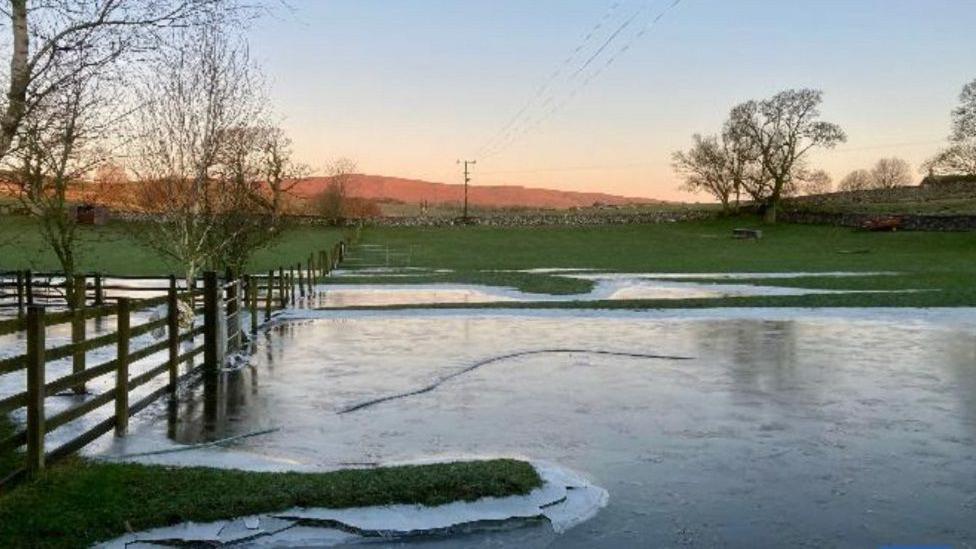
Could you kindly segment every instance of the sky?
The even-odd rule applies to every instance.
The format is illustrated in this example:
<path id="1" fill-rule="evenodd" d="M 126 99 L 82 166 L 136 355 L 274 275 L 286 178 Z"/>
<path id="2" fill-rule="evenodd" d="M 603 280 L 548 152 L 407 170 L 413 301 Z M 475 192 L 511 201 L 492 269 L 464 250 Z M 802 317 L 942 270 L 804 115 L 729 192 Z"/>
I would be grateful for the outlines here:
<path id="1" fill-rule="evenodd" d="M 949 115 L 964 84 L 976 77 L 976 0 L 683 0 L 671 8 L 672 0 L 290 0 L 288 6 L 255 23 L 249 31 L 253 58 L 261 65 L 269 84 L 270 105 L 294 141 L 296 157 L 318 171 L 338 157 L 352 158 L 363 173 L 459 183 L 462 176 L 457 159 L 475 159 L 472 184 L 507 184 L 680 200 L 708 200 L 707 196 L 683 193 L 671 166 L 671 153 L 690 145 L 692 133 L 717 133 L 732 106 L 742 101 L 765 98 L 786 88 L 812 87 L 823 90 L 822 118 L 842 126 L 849 142 L 831 151 L 817 151 L 810 165 L 827 170 L 837 182 L 852 169 L 868 168 L 880 157 L 900 156 L 916 167 L 939 148 L 949 133 Z"/>

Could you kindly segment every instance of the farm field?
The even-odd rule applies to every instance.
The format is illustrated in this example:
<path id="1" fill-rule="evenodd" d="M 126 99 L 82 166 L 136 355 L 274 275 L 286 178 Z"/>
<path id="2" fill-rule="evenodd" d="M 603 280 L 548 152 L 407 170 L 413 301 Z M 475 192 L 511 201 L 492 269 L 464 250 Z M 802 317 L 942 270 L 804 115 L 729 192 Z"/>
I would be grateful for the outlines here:
<path id="1" fill-rule="evenodd" d="M 762 283 L 773 286 L 858 291 L 862 293 L 797 296 L 758 296 L 723 299 L 667 300 L 619 300 L 615 302 L 568 302 L 556 306 L 615 307 L 696 307 L 717 305 L 756 306 L 976 306 L 976 290 L 970 282 L 976 277 L 976 237 L 969 233 L 896 232 L 892 233 L 863 232 L 841 227 L 794 225 L 760 226 L 756 218 L 724 219 L 651 225 L 583 227 L 515 228 L 474 227 L 458 228 L 370 228 L 362 231 L 361 248 L 350 251 L 345 276 L 329 280 L 336 283 L 402 284 L 409 283 L 462 283 L 512 287 L 522 291 L 546 294 L 578 294 L 592 289 L 593 281 L 562 276 L 547 269 L 595 270 L 616 273 L 675 274 L 698 274 L 701 282 L 716 282 L 721 274 L 744 273 L 742 283 L 756 283 L 747 273 L 764 274 Z M 759 241 L 731 239 L 733 227 L 762 227 L 764 237 Z M 392 277 L 363 269 L 411 269 Z M 770 277 L 769 273 L 810 273 L 801 277 Z M 856 276 L 828 277 L 816 273 L 847 272 Z M 356 250 L 372 250 L 368 257 Z"/>
<path id="2" fill-rule="evenodd" d="M 165 260 L 134 238 L 123 222 L 115 221 L 100 227 L 80 227 L 79 270 L 83 272 L 99 272 L 117 275 L 165 275 L 179 272 L 175 265 Z M 36 271 L 51 271 L 60 270 L 56 257 L 41 237 L 36 221 L 29 218 L 14 216 L 0 216 L 0 270 L 32 269 Z M 304 262 L 313 250 L 329 250 L 344 234 L 338 229 L 323 227 L 299 226 L 287 229 L 283 236 L 268 247 L 256 251 L 249 270 L 259 273 L 281 266 Z"/>

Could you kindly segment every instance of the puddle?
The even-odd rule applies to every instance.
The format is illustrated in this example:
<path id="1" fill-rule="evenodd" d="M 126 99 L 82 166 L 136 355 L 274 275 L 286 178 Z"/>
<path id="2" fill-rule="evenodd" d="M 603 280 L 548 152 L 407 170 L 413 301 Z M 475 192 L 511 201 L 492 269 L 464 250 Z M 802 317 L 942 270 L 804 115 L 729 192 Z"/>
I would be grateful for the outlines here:
<path id="1" fill-rule="evenodd" d="M 454 458 L 505 455 L 558 463 L 589 474 L 610 493 L 610 505 L 590 521 L 559 536 L 538 526 L 461 534 L 450 540 L 417 540 L 421 546 L 500 545 L 532 547 L 731 546 L 862 546 L 924 542 L 965 546 L 976 537 L 972 516 L 976 501 L 976 309 L 727 309 L 679 311 L 291 311 L 262 338 L 248 368 L 222 376 L 219 400 L 206 411 L 199 398 L 187 398 L 177 408 L 139 425 L 128 439 L 105 438 L 90 450 L 112 455 L 280 428 L 274 432 L 240 441 L 234 448 L 157 455 L 152 463 L 237 466 L 248 461 L 279 464 L 281 469 L 316 470 L 435 457 Z M 589 353 L 529 354 L 553 347 L 692 357 L 682 361 Z M 364 402 L 404 394 L 345 414 L 337 413 Z M 512 354 L 466 372 L 472 364 Z M 416 391 L 446 378 L 431 391 Z"/>
<path id="2" fill-rule="evenodd" d="M 654 274 L 565 274 L 559 275 L 595 281 L 594 287 L 590 292 L 581 294 L 557 295 L 530 293 L 511 288 L 471 284 L 333 284 L 318 286 L 320 296 L 316 303 L 317 307 L 329 308 L 464 303 L 484 304 L 508 302 L 549 302 L 655 299 L 714 299 L 730 297 L 767 296 L 797 296 L 821 294 L 882 293 L 898 293 L 889 291 L 839 290 L 768 286 L 745 284 L 702 282 L 691 281 L 699 275 L 687 275 L 687 281 L 677 275 L 661 280 Z M 734 276 L 724 277 L 733 282 Z"/>

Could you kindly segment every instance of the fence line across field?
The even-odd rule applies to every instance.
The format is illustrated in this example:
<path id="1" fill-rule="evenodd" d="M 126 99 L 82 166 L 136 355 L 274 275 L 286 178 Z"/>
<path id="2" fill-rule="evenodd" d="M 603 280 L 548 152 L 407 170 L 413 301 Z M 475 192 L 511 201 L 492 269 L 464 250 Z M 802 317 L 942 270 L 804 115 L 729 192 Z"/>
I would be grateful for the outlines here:
<path id="1" fill-rule="evenodd" d="M 26 271 L 0 272 L 0 288 L 15 287 L 17 292 L 0 293 L 0 303 L 13 297 L 18 317 L 0 321 L 0 336 L 22 333 L 26 346 L 24 353 L 0 359 L 0 376 L 26 371 L 25 390 L 0 398 L 0 415 L 26 408 L 26 427 L 0 440 L 0 451 L 26 446 L 24 465 L 0 481 L 1 490 L 43 469 L 46 464 L 70 455 L 114 429 L 116 436 L 126 435 L 129 418 L 166 394 L 175 395 L 181 383 L 198 375 L 216 377 L 228 353 L 238 352 L 275 310 L 296 304 L 297 300 L 312 293 L 314 284 L 338 266 L 346 250 L 346 241 L 336 243 L 328 253 L 324 249 L 309 255 L 307 261 L 260 274 L 220 277 L 213 271 L 205 272 L 201 287 L 188 288 L 175 277 L 124 277 L 96 275 L 77 275 L 69 281 L 62 275 Z M 114 401 L 114 414 L 54 449 L 45 448 L 45 435 Z M 49 416 L 45 412 L 45 399 L 67 390 L 76 395 L 87 394 L 87 382 L 115 373 L 113 387 L 80 404 Z M 47 328 L 70 323 L 71 343 L 47 347 Z M 91 336 L 87 333 L 87 320 L 115 316 L 115 331 Z M 48 382 L 46 375 L 48 362 L 71 358 L 71 373 Z M 93 366 L 87 364 L 87 351 L 115 346 L 114 358 Z M 168 382 L 134 402 L 129 402 L 132 391 L 166 375 Z M 166 352 L 166 359 L 133 376 L 129 369 L 133 363 Z M 135 288 L 121 284 L 104 284 L 105 279 L 165 281 L 165 285 Z M 161 295 L 141 300 L 128 296 L 107 296 L 104 291 L 158 291 Z M 132 326 L 132 314 L 163 308 L 164 316 Z M 153 333 L 166 334 L 161 340 L 133 349 L 133 339 Z M 60 301 L 38 303 L 48 296 L 35 293 L 36 289 L 61 289 Z M 46 308 L 59 304 L 64 310 L 50 313 Z M 202 365 L 193 366 L 197 355 L 203 355 Z M 202 314 L 202 326 L 194 325 Z M 36 285 L 37 278 L 48 280 Z M 245 335 L 245 322 L 251 335 Z"/>

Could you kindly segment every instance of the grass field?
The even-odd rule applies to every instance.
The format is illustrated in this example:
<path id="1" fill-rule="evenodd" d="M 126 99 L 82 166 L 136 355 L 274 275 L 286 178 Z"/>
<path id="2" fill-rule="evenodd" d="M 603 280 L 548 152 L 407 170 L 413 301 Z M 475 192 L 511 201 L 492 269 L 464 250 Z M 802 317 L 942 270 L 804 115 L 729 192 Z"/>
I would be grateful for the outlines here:
<path id="1" fill-rule="evenodd" d="M 529 463 L 504 459 L 316 473 L 261 473 L 193 467 L 179 468 L 89 461 L 75 457 L 49 469 L 36 479 L 29 481 L 0 496 L 0 547 L 64 548 L 87 547 L 96 542 L 112 539 L 126 533 L 189 521 L 208 522 L 288 509 L 296 506 L 340 508 L 400 503 L 407 504 L 438 505 L 453 501 L 524 494 L 541 485 L 541 479 Z M 0 453 L 0 477 L 21 460 L 14 452 Z M 0 436 L 11 427 L 6 418 L 0 416 Z"/>
<path id="2" fill-rule="evenodd" d="M 180 272 L 175 265 L 158 256 L 155 252 L 139 243 L 130 233 L 123 222 L 112 222 L 102 227 L 81 226 L 79 238 L 78 267 L 82 272 L 98 272 L 120 275 L 162 275 Z M 0 270 L 32 269 L 38 271 L 51 271 L 60 270 L 56 257 L 41 237 L 35 220 L 18 216 L 0 216 Z M 299 226 L 288 230 L 273 244 L 256 252 L 249 268 L 253 272 L 265 272 L 270 269 L 306 261 L 310 253 L 330 249 L 342 236 L 342 231 L 336 228 Z"/>
<path id="3" fill-rule="evenodd" d="M 772 272 L 891 271 L 899 275 L 840 278 L 817 277 L 761 281 L 765 284 L 849 290 L 888 290 L 917 289 L 926 291 L 908 294 L 865 294 L 714 300 L 676 300 L 663 303 L 640 301 L 608 304 L 614 307 L 749 305 L 833 306 L 852 305 L 879 306 L 976 306 L 976 234 L 915 232 L 869 233 L 840 227 L 796 225 L 761 226 L 765 237 L 760 241 L 741 241 L 730 238 L 733 227 L 758 226 L 758 219 L 725 219 L 667 224 L 584 227 L 512 228 L 472 227 L 436 229 L 372 228 L 363 232 L 362 244 L 377 245 L 390 250 L 388 263 L 383 251 L 368 256 L 354 249 L 346 266 L 403 266 L 450 269 L 451 273 L 413 278 L 338 278 L 336 282 L 403 282 L 440 281 L 481 283 L 516 287 L 525 291 L 569 294 L 587 290 L 590 283 L 543 274 L 492 271 L 540 268 L 590 268 L 618 272 L 682 273 Z M 605 302 L 585 306 L 608 306 Z"/>
<path id="4" fill-rule="evenodd" d="M 764 280 L 765 284 L 851 290 L 927 290 L 910 294 L 823 295 L 782 298 L 741 298 L 713 304 L 855 305 L 928 306 L 976 305 L 976 233 L 938 233 L 918 232 L 868 233 L 841 227 L 794 225 L 763 226 L 764 237 L 760 242 L 731 240 L 731 229 L 740 226 L 759 226 L 756 218 L 720 218 L 706 221 L 661 224 L 576 227 L 369 228 L 364 231 L 362 243 L 377 245 L 390 253 L 375 253 L 368 257 L 355 249 L 345 266 L 403 266 L 448 269 L 452 272 L 412 278 L 346 277 L 335 281 L 346 283 L 468 282 L 511 287 L 535 293 L 572 294 L 589 291 L 593 283 L 556 276 L 513 271 L 535 268 L 589 268 L 620 272 L 698 273 L 753 272 L 895 271 L 898 276 Z M 84 230 L 80 270 L 134 275 L 167 274 L 176 269 L 133 240 L 121 223 Z M 51 270 L 57 267 L 54 256 L 41 241 L 31 219 L 6 216 L 0 219 L 0 270 L 24 268 Z M 311 250 L 327 249 L 343 235 L 339 229 L 312 227 L 294 227 L 270 247 L 256 251 L 251 269 L 256 272 L 305 260 Z M 702 306 L 698 300 L 661 303 L 661 306 Z M 640 301 L 630 306 L 657 306 L 654 302 Z"/>

